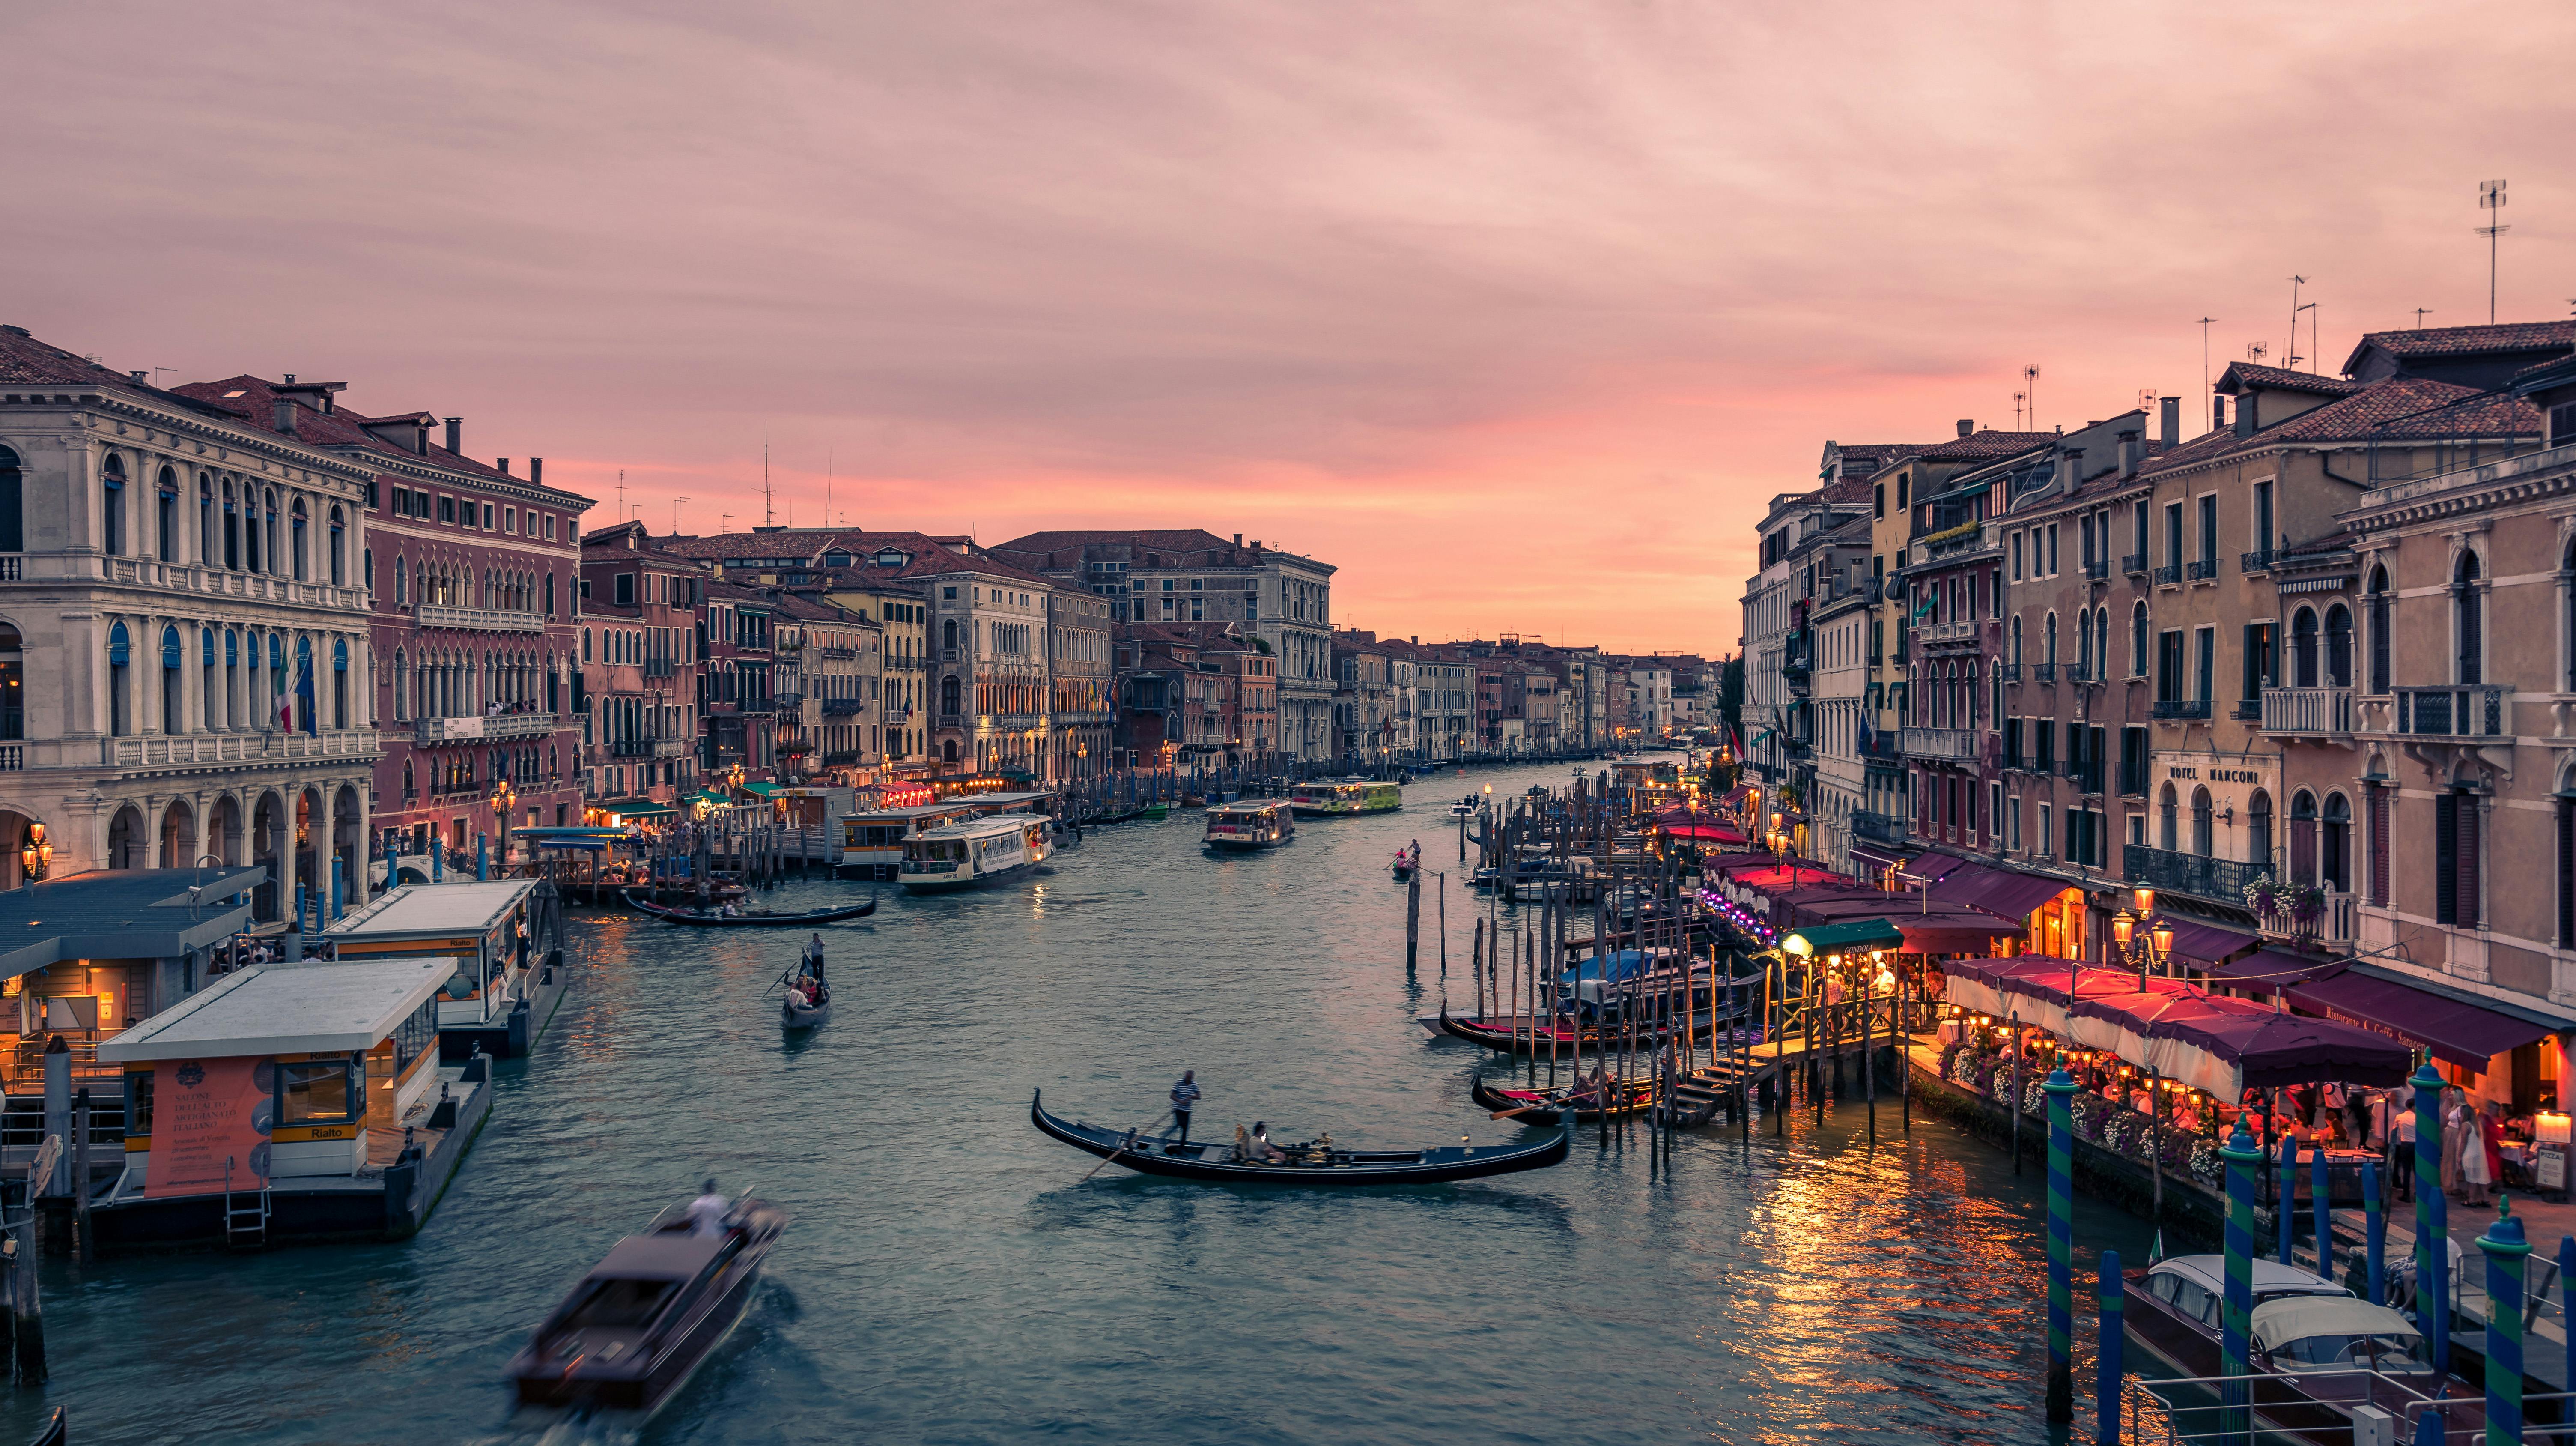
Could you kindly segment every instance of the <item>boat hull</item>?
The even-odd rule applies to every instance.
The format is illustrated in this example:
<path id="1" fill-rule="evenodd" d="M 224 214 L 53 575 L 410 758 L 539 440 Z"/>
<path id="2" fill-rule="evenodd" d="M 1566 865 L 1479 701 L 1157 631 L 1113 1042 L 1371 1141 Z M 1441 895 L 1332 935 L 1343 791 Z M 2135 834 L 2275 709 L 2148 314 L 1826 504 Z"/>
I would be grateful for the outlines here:
<path id="1" fill-rule="evenodd" d="M 1025 861 L 997 871 L 971 874 L 909 875 L 900 877 L 898 882 L 906 892 L 918 895 L 928 895 L 965 892 L 1010 881 L 1025 875 L 1038 867 L 1037 861 Z"/>
<path id="2" fill-rule="evenodd" d="M 1571 1150 L 1571 1124 L 1563 1125 L 1551 1139 L 1530 1145 L 1481 1148 L 1447 1147 L 1404 1152 L 1332 1151 L 1330 1163 L 1255 1164 L 1227 1161 L 1231 1144 L 1187 1146 L 1186 1153 L 1167 1153 L 1159 1141 L 1139 1140 L 1135 1149 L 1124 1148 L 1124 1134 L 1053 1116 L 1043 1109 L 1041 1093 L 1033 1091 L 1030 1118 L 1039 1131 L 1081 1150 L 1140 1173 L 1212 1184 L 1321 1186 L 1326 1187 L 1444 1183 L 1549 1167 L 1562 1162 Z"/>
<path id="3" fill-rule="evenodd" d="M 1551 1053 L 1570 1054 L 1579 1046 L 1587 1054 L 1625 1044 L 1629 1036 L 1617 1025 L 1576 1030 L 1560 1023 L 1547 1028 L 1532 1029 L 1526 1022 L 1517 1030 L 1454 1017 L 1444 1011 L 1424 1021 L 1431 1032 L 1481 1045 L 1494 1051 L 1519 1056 L 1543 1056 Z M 1706 1038 L 1721 1022 L 1705 1007 L 1692 1012 L 1688 1034 L 1695 1040 Z M 1663 1043 L 1668 1031 L 1661 1027 L 1639 1027 L 1635 1039 L 1640 1048 Z"/>
<path id="4" fill-rule="evenodd" d="M 651 1414 L 675 1397 L 739 1322 L 755 1290 L 766 1255 L 784 1224 L 784 1216 L 762 1207 L 759 1227 L 678 1321 L 647 1351 L 640 1350 L 614 1362 L 583 1353 L 564 1366 L 540 1352 L 547 1328 L 512 1359 L 509 1368 L 520 1404 Z"/>
<path id="5" fill-rule="evenodd" d="M 1479 1078 L 1471 1086 L 1471 1097 L 1476 1104 L 1490 1111 L 1523 1110 L 1515 1118 L 1532 1125 L 1560 1124 L 1566 1116 L 1565 1101 L 1571 1091 L 1498 1088 Z M 1655 1100 L 1651 1082 L 1631 1082 L 1607 1113 L 1612 1120 L 1641 1116 L 1653 1108 Z M 1602 1109 L 1577 1106 L 1571 1113 L 1577 1123 L 1598 1123 L 1604 1116 Z"/>
<path id="6" fill-rule="evenodd" d="M 772 914 L 729 917 L 700 915 L 687 911 L 651 904 L 630 896 L 625 900 L 632 908 L 670 923 L 698 927 L 801 927 L 865 917 L 874 913 L 878 902 L 872 898 L 866 904 L 837 908 L 819 909 L 797 914 Z"/>
<path id="7" fill-rule="evenodd" d="M 1206 848 L 1222 852 L 1255 852 L 1272 850 L 1284 846 L 1293 840 L 1293 834 L 1277 838 L 1264 840 L 1251 840 L 1213 837 L 1202 840 Z"/>
<path id="8" fill-rule="evenodd" d="M 812 1029 L 829 1021 L 831 1006 L 828 1001 L 819 1007 L 802 1009 L 791 1003 L 782 1003 L 782 1028 L 792 1031 Z"/>

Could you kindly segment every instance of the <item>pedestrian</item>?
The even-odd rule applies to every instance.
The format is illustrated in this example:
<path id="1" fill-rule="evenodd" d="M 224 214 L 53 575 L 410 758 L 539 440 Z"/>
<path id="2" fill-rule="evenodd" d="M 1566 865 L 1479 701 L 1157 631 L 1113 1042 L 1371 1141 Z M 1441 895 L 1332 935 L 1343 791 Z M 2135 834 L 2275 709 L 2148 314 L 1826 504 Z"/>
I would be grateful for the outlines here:
<path id="1" fill-rule="evenodd" d="M 2468 1110 L 2464 1103 L 2464 1116 L 2459 1134 L 2461 1142 L 2460 1178 L 2466 1192 L 2465 1205 L 2484 1206 L 2490 1203 L 2489 1190 L 2500 1172 L 2494 1148 L 2488 1142 L 2488 1134 L 2496 1128 L 2487 1108 Z"/>
<path id="2" fill-rule="evenodd" d="M 2386 1119 L 2382 1130 L 2390 1161 L 2390 1172 L 2399 1200 L 2410 1202 L 2414 1199 L 2414 1170 L 2416 1150 L 2416 1126 L 2412 1087 L 2403 1087 L 2382 1095 Z"/>
<path id="3" fill-rule="evenodd" d="M 2457 1193 L 2463 1182 L 2463 1164 L 2462 1137 L 2467 1120 L 2463 1093 L 2456 1087 L 2450 1087 L 2442 1091 L 2442 1106 L 2440 1114 L 2442 1125 L 2441 1151 L 2442 1177 L 2438 1186 L 2446 1193 Z"/>
<path id="4" fill-rule="evenodd" d="M 1169 1096 L 1172 1116 L 1178 1131 L 1176 1143 L 1172 1149 L 1187 1145 L 1193 1108 L 1202 1094 L 1194 1081 L 1194 1070 L 1187 1070 L 1171 1090 Z"/>

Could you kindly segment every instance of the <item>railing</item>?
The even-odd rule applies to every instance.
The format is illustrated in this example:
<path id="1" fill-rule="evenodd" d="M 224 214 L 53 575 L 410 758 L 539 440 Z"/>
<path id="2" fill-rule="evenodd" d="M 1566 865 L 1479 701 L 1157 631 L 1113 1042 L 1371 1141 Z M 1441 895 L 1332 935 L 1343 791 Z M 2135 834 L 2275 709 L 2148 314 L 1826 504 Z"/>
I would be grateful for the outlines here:
<path id="1" fill-rule="evenodd" d="M 2218 570 L 2218 562 L 2215 557 L 2193 560 L 2187 567 L 2187 577 L 2193 581 L 2214 579 Z"/>
<path id="2" fill-rule="evenodd" d="M 647 738 L 613 739 L 607 746 L 607 755 L 616 758 L 639 758 L 655 756 L 658 740 Z"/>
<path id="3" fill-rule="evenodd" d="M 2143 552 L 2124 555 L 2121 565 L 2123 573 L 2129 575 L 2142 575 L 2148 573 L 2148 564 L 2147 555 Z"/>
<path id="4" fill-rule="evenodd" d="M 422 603 L 414 607 L 415 616 L 420 626 L 494 631 L 540 633 L 546 627 L 546 616 L 540 613 Z"/>
<path id="5" fill-rule="evenodd" d="M 659 759 L 677 758 L 691 755 L 697 750 L 694 738 L 674 737 L 656 740 L 653 756 Z"/>
<path id="6" fill-rule="evenodd" d="M 1977 756 L 1976 733 L 1969 729 L 1908 726 L 1902 729 L 1902 751 L 1907 757 L 1953 761 L 1971 761 Z"/>
<path id="7" fill-rule="evenodd" d="M 803 693 L 799 690 L 777 691 L 769 695 L 770 701 L 781 708 L 793 708 L 801 705 L 804 699 Z"/>
<path id="8" fill-rule="evenodd" d="M 2207 699 L 2159 700 L 2152 704 L 2152 717 L 2158 720 L 2207 720 L 2210 716 L 2210 703 Z"/>
<path id="9" fill-rule="evenodd" d="M 2423 736 L 2499 737 L 2512 735 L 2509 688 L 2482 685 L 2439 688 L 2397 688 L 2396 733 Z"/>
<path id="10" fill-rule="evenodd" d="M 520 738 L 544 736 L 569 725 L 567 720 L 552 714 L 503 714 L 487 716 L 425 717 L 415 721 L 415 742 L 422 744 Z"/>
<path id="11" fill-rule="evenodd" d="M 2249 574 L 2271 571 L 2274 565 L 2275 553 L 2271 548 L 2265 548 L 2260 550 L 2243 552 L 2240 557 L 2240 570 Z"/>
<path id="12" fill-rule="evenodd" d="M 12 554 L 0 557 L 0 582 L 15 582 L 22 580 L 22 556 Z"/>
<path id="13" fill-rule="evenodd" d="M 2212 901 L 2241 907 L 2244 890 L 2249 883 L 2271 877 L 2270 864 L 2255 864 L 2147 847 L 2136 844 L 2123 845 L 2125 882 L 2172 890 Z"/>
<path id="14" fill-rule="evenodd" d="M 2295 918 L 2289 909 L 2280 909 L 2258 914 L 2256 920 L 2260 931 L 2270 936 L 2323 944 L 2346 945 L 2357 940 L 2357 896 L 2350 892 L 2325 893 L 2315 915 L 2306 919 Z"/>
<path id="15" fill-rule="evenodd" d="M 2231 705 L 2230 717 L 2242 721 L 2260 720 L 2262 713 L 2262 705 L 2259 699 L 2239 699 Z"/>
<path id="16" fill-rule="evenodd" d="M 2181 569 L 2176 565 L 2169 564 L 2153 568 L 2152 583 L 2156 585 L 2178 585 L 2181 580 Z"/>
<path id="17" fill-rule="evenodd" d="M 860 657 L 859 649 L 853 648 L 824 646 L 819 649 L 820 655 L 826 660 L 851 660 Z"/>
<path id="18" fill-rule="evenodd" d="M 2277 688 L 2263 690 L 2260 701 L 2261 720 L 2264 731 L 2324 735 L 2344 735 L 2354 731 L 2356 690 L 2349 688 Z"/>
<path id="19" fill-rule="evenodd" d="M 648 678 L 668 678 L 676 675 L 677 667 L 676 660 L 669 657 L 657 656 L 647 658 L 642 667 L 643 675 Z"/>
<path id="20" fill-rule="evenodd" d="M 1971 619 L 1930 624 L 1916 629 L 1918 639 L 1927 646 L 1933 645 L 1974 641 L 1978 634 L 1979 624 Z"/>
<path id="21" fill-rule="evenodd" d="M 2030 664 L 2030 674 L 2032 681 L 2043 683 L 2055 683 L 2058 679 L 2059 664 L 2054 660 Z"/>
<path id="22" fill-rule="evenodd" d="M 2099 581 L 2107 579 L 2109 568 L 2109 559 L 2104 556 L 2082 563 L 2083 576 L 2088 580 Z"/>
<path id="23" fill-rule="evenodd" d="M 180 767 L 219 762 L 252 762 L 305 759 L 373 758 L 380 754 L 378 734 L 375 729 L 326 729 L 315 735 L 284 733 L 208 734 L 102 739 L 102 766 L 121 768 Z"/>
<path id="24" fill-rule="evenodd" d="M 1994 676 L 2001 681 L 2012 682 L 2020 682 L 2023 676 L 2023 664 L 2016 662 L 1999 662 L 1993 665 Z"/>
<path id="25" fill-rule="evenodd" d="M 1908 835 L 1907 820 L 1898 816 L 1866 810 L 1854 810 L 1850 816 L 1853 835 L 1856 839 L 1887 846 L 1903 846 Z"/>
<path id="26" fill-rule="evenodd" d="M 863 713 L 867 705 L 864 699 L 844 697 L 834 697 L 821 699 L 821 714 L 826 717 L 839 717 Z"/>
<path id="27" fill-rule="evenodd" d="M 1984 527 L 1979 524 L 1970 524 L 1963 530 L 1955 529 L 1948 535 L 1940 535 L 1925 542 L 1924 551 L 1927 559 L 1940 559 L 1988 545 Z"/>
<path id="28" fill-rule="evenodd" d="M 17 744 L 0 745 L 0 772 L 19 772 L 24 770 L 24 746 Z"/>
<path id="29" fill-rule="evenodd" d="M 1857 758 L 1894 762 L 1901 757 L 1900 740 L 1897 732 L 1889 730 L 1875 730 L 1857 742 L 1855 750 Z"/>
<path id="30" fill-rule="evenodd" d="M 2103 792 L 2103 767 L 2100 760 L 2090 760 L 2080 763 L 2070 762 L 2066 765 L 2065 776 L 2074 782 L 2080 795 L 2097 795 Z"/>

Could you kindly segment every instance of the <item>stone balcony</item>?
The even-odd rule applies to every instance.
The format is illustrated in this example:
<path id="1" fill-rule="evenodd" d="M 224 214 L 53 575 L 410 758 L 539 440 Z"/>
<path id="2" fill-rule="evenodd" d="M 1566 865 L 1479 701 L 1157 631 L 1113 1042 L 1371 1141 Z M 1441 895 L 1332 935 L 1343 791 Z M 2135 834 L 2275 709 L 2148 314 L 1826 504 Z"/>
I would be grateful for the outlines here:
<path id="1" fill-rule="evenodd" d="M 1908 726 L 1902 729 L 1901 751 L 1909 758 L 1962 762 L 1974 761 L 1978 755 L 1977 732 L 1970 729 Z"/>
<path id="2" fill-rule="evenodd" d="M 2266 688 L 2261 694 L 2261 726 L 2264 732 L 2313 737 L 2347 737 L 2356 730 L 2356 691 L 2350 687 Z"/>
<path id="3" fill-rule="evenodd" d="M 423 717 L 415 721 L 415 742 L 425 744 L 496 740 L 546 736 L 570 724 L 570 720 L 551 714 L 507 714 L 494 716 Z"/>
<path id="4" fill-rule="evenodd" d="M 191 770 L 220 765 L 248 766 L 320 762 L 371 762 L 381 756 L 379 733 L 373 728 L 325 729 L 311 736 L 300 732 L 245 732 L 166 735 L 100 739 L 100 766 L 130 770 Z"/>
<path id="5" fill-rule="evenodd" d="M 546 615 L 542 613 L 421 603 L 415 606 L 413 612 L 420 626 L 465 630 L 529 633 L 542 633 L 547 625 Z"/>

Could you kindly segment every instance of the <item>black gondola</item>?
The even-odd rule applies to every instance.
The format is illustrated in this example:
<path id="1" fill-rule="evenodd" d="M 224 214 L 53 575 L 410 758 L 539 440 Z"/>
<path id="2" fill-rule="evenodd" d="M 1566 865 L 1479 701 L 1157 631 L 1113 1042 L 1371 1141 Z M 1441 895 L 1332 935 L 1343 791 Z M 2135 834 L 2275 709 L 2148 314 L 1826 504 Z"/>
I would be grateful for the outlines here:
<path id="1" fill-rule="evenodd" d="M 68 1441 L 67 1408 L 56 1406 L 46 1422 L 31 1439 L 29 1446 L 65 1446 Z"/>
<path id="2" fill-rule="evenodd" d="M 810 944 L 793 972 L 783 977 L 782 1028 L 792 1031 L 814 1028 L 828 1021 L 832 995 L 824 977 L 824 960 L 817 944 Z"/>
<path id="3" fill-rule="evenodd" d="M 638 911 L 672 923 L 702 927 L 785 927 L 834 922 L 871 915 L 878 908 L 875 897 L 860 905 L 816 909 L 797 913 L 755 912 L 730 916 L 654 905 L 629 894 L 623 896 L 627 904 Z"/>
<path id="4" fill-rule="evenodd" d="M 1497 1087 L 1480 1077 L 1471 1084 L 1471 1097 L 1476 1104 L 1490 1111 L 1519 1111 L 1514 1117 L 1530 1125 L 1561 1124 L 1564 1108 L 1571 1102 L 1575 1120 L 1580 1123 L 1596 1123 L 1603 1114 L 1597 1103 L 1583 1100 L 1577 1088 L 1539 1089 Z M 1637 1079 L 1611 1085 L 1613 1104 L 1610 1118 L 1625 1119 L 1648 1112 L 1655 1104 L 1655 1088 L 1650 1080 Z"/>
<path id="5" fill-rule="evenodd" d="M 1356 1151 L 1305 1145 L 1283 1148 L 1289 1161 L 1277 1165 L 1234 1161 L 1232 1143 L 1197 1143 L 1175 1148 L 1149 1138 L 1062 1119 L 1043 1111 L 1040 1092 L 1033 1091 L 1029 1116 L 1038 1129 L 1056 1139 L 1140 1173 L 1212 1183 L 1244 1184 L 1276 1183 L 1331 1186 L 1434 1183 L 1484 1177 L 1547 1167 L 1563 1162 L 1570 1150 L 1572 1123 L 1567 1121 L 1552 1138 L 1530 1145 L 1491 1147 L 1452 1146 L 1410 1151 Z"/>
<path id="6" fill-rule="evenodd" d="M 766 1254 L 787 1222 L 782 1211 L 747 1197 L 737 1202 L 721 1234 L 693 1235 L 684 1205 L 663 1211 L 646 1233 L 621 1240 L 546 1319 L 507 1367 L 522 1404 L 652 1412 L 674 1395 L 743 1315 Z"/>

